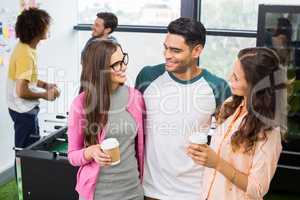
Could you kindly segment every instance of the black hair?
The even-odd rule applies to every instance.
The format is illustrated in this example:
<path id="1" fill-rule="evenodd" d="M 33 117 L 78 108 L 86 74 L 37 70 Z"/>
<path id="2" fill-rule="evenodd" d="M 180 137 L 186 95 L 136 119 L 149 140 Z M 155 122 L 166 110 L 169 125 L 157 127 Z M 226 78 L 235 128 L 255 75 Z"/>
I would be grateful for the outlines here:
<path id="1" fill-rule="evenodd" d="M 283 18 L 278 18 L 277 25 L 277 29 L 275 35 L 275 36 L 283 34 L 284 35 L 285 35 L 289 43 L 291 41 L 292 33 L 292 26 L 289 20 L 290 19 L 285 18 L 281 17 Z"/>
<path id="2" fill-rule="evenodd" d="M 31 42 L 36 38 L 41 36 L 46 33 L 45 32 L 50 23 L 51 19 L 50 15 L 44 10 L 36 8 L 30 8 L 26 10 L 23 10 L 21 14 L 17 17 L 17 21 L 15 27 L 16 37 L 20 39 L 21 42 L 28 44 Z"/>
<path id="3" fill-rule="evenodd" d="M 168 32 L 172 34 L 176 34 L 181 36 L 184 37 L 186 43 L 191 47 L 193 47 L 199 44 L 200 44 L 204 47 L 205 46 L 206 38 L 206 30 L 203 24 L 191 18 L 186 18 L 182 17 L 173 21 L 169 24 L 167 28 Z"/>
<path id="4" fill-rule="evenodd" d="M 112 33 L 118 25 L 118 19 L 115 14 L 108 12 L 99 12 L 101 13 L 97 13 L 97 17 L 103 19 L 105 28 L 109 28 L 111 29 L 110 33 Z"/>

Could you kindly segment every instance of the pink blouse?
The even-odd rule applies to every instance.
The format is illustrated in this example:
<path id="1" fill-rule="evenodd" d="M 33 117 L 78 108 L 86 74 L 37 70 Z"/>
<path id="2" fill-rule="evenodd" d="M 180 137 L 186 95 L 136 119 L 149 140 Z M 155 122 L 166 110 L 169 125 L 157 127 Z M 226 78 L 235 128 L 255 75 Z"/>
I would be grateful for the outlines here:
<path id="1" fill-rule="evenodd" d="M 231 164 L 235 169 L 248 175 L 248 183 L 246 192 L 240 189 L 224 176 L 213 168 L 205 168 L 203 180 L 203 187 L 201 199 L 204 200 L 255 200 L 263 200 L 263 196 L 268 192 L 269 186 L 276 169 L 278 160 L 282 149 L 280 129 L 276 128 L 267 133 L 267 139 L 256 143 L 255 149 L 252 153 L 246 154 L 239 151 L 233 152 L 231 145 L 231 136 L 238 128 L 242 121 L 242 120 L 246 113 L 241 113 L 241 105 L 235 113 L 235 114 L 226 119 L 226 121 L 219 125 L 216 130 L 216 134 L 212 138 L 210 146 L 217 153 L 225 160 Z"/>

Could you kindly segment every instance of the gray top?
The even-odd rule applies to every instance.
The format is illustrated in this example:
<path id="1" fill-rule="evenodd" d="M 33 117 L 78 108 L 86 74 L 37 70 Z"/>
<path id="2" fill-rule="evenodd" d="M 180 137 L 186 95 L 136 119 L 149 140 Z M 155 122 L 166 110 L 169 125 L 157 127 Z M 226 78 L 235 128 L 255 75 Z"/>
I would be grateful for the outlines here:
<path id="1" fill-rule="evenodd" d="M 117 165 L 106 167 L 101 167 L 96 187 L 94 200 L 143 200 L 143 190 L 140 183 L 137 160 L 135 154 L 136 154 L 135 147 L 135 138 L 137 133 L 136 128 L 136 123 L 130 113 L 126 111 L 126 106 L 128 102 L 129 94 L 129 90 L 127 86 L 120 86 L 111 96 L 111 102 L 108 120 L 107 130 L 105 138 L 110 138 L 112 137 L 117 138 L 120 144 L 121 162 Z"/>

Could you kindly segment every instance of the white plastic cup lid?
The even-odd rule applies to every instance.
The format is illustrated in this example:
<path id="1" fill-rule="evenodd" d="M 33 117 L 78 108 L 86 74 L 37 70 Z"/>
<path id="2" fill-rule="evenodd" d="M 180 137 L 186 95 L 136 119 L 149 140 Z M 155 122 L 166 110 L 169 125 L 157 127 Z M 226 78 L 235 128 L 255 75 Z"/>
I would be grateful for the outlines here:
<path id="1" fill-rule="evenodd" d="M 107 138 L 109 139 L 105 139 L 101 144 L 101 148 L 104 150 L 107 150 L 115 148 L 119 146 L 119 143 L 117 139 L 115 138 Z"/>
<path id="2" fill-rule="evenodd" d="M 195 132 L 197 133 L 193 133 L 189 138 L 189 140 L 191 143 L 198 144 L 207 144 L 208 140 L 207 137 L 207 133 Z"/>

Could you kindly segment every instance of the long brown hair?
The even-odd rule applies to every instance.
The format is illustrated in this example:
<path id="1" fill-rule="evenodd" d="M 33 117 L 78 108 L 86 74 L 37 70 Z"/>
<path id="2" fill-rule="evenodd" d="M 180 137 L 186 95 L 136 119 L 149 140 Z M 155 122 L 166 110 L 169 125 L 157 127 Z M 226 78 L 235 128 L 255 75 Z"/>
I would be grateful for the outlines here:
<path id="1" fill-rule="evenodd" d="M 245 78 L 249 86 L 247 97 L 248 102 L 246 106 L 247 112 L 246 116 L 244 117 L 238 130 L 233 135 L 231 139 L 231 144 L 234 151 L 238 149 L 243 149 L 245 153 L 250 152 L 254 147 L 257 141 L 267 139 L 267 131 L 271 130 L 276 127 L 281 127 L 281 131 L 283 134 L 286 130 L 286 122 L 285 118 L 286 101 L 285 89 L 287 85 L 286 72 L 279 64 L 279 58 L 275 51 L 267 48 L 246 48 L 239 52 L 238 57 L 245 75 Z M 225 103 L 218 113 L 217 116 L 219 122 L 222 122 L 234 113 L 243 100 L 244 97 L 233 95 L 231 100 Z M 264 134 L 259 134 L 261 132 Z"/>
<path id="2" fill-rule="evenodd" d="M 82 92 L 84 92 L 85 96 L 85 103 L 84 107 L 87 121 L 84 132 L 85 146 L 97 144 L 97 138 L 107 123 L 108 119 L 108 113 L 110 106 L 110 96 L 111 92 L 110 90 L 111 86 L 110 69 L 111 56 L 117 49 L 118 45 L 110 40 L 99 40 L 92 41 L 87 47 L 86 52 L 83 57 L 82 62 L 81 87 Z"/>

